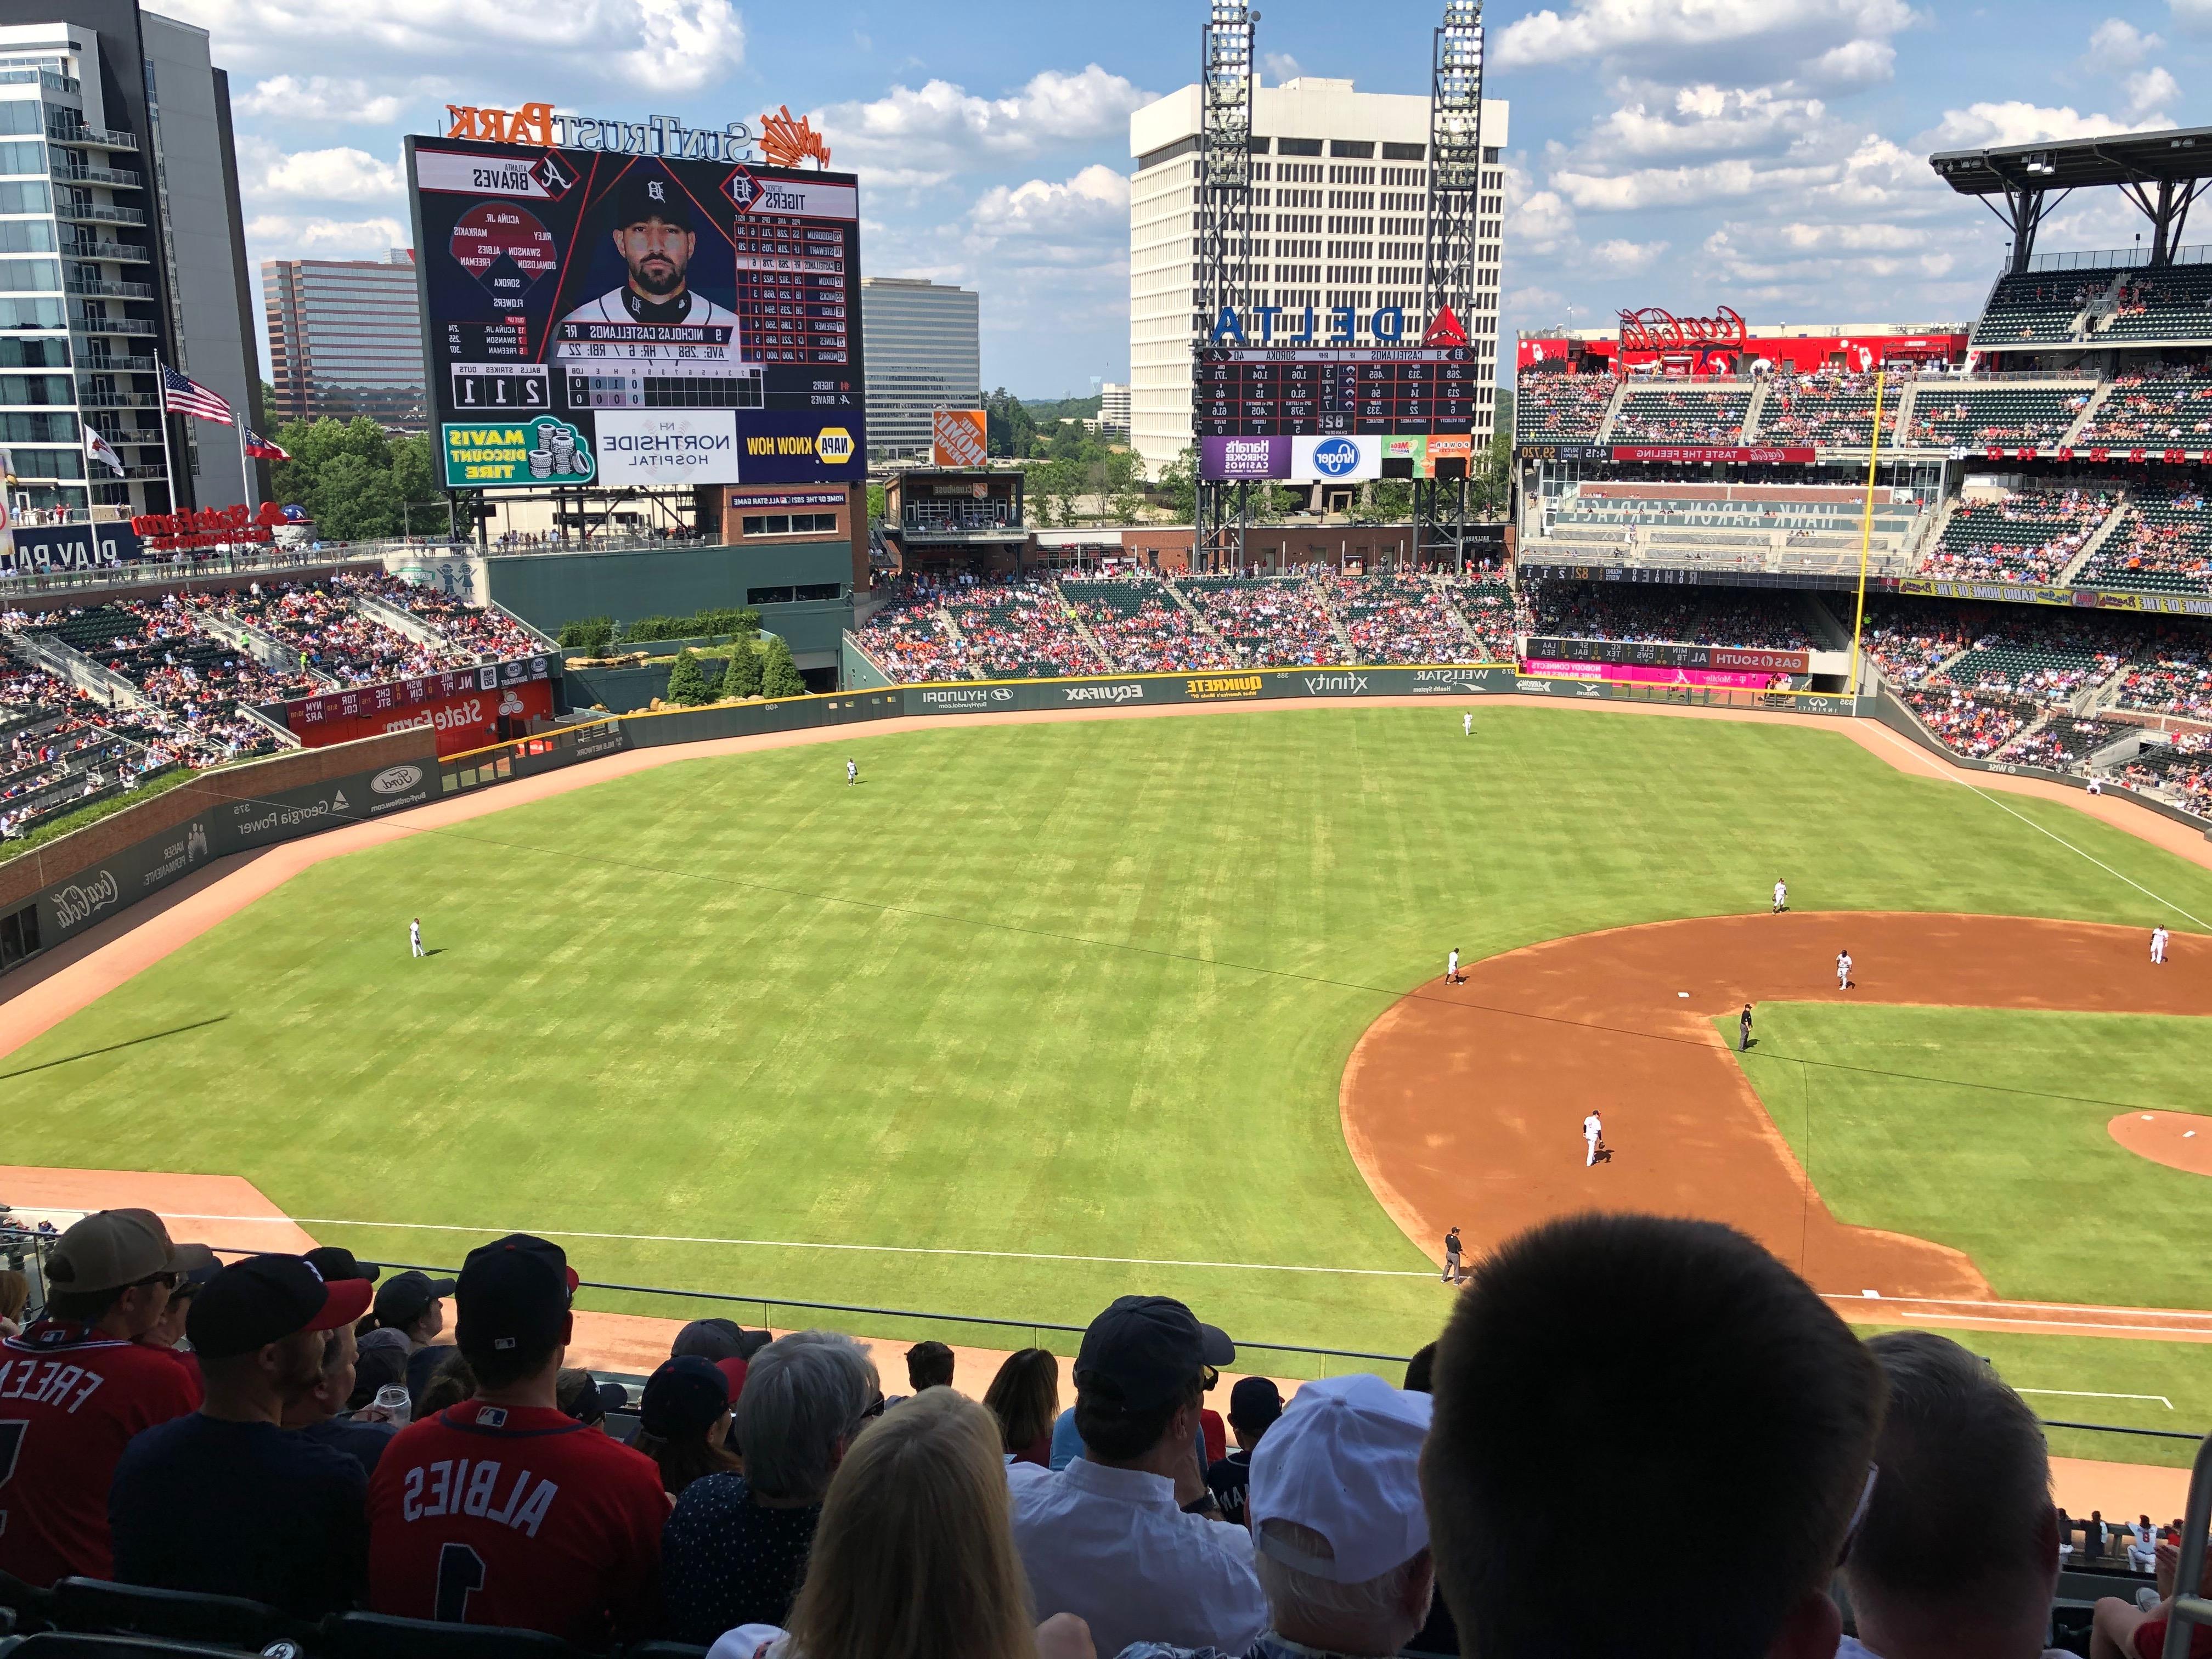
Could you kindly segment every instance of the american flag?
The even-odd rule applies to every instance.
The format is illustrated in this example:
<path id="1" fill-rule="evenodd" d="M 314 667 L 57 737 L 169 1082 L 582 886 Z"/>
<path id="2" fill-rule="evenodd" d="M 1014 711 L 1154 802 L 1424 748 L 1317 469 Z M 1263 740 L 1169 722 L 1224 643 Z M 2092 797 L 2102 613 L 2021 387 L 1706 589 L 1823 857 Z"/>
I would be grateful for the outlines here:
<path id="1" fill-rule="evenodd" d="M 222 398 L 165 364 L 161 372 L 165 410 L 168 412 L 179 413 L 223 424 L 235 424 L 230 407 Z"/>

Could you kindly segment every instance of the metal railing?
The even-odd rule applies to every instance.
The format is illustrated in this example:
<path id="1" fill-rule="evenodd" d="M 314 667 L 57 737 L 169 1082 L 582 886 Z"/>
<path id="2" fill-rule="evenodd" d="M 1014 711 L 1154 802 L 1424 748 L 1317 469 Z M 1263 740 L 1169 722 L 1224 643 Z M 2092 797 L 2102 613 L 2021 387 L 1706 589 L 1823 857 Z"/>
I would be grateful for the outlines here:
<path id="1" fill-rule="evenodd" d="M 144 226 L 147 222 L 146 214 L 139 209 L 92 204 L 57 201 L 55 210 L 56 219 L 75 222 L 91 222 L 136 226 Z"/>
<path id="2" fill-rule="evenodd" d="M 137 150 L 140 147 L 136 135 L 127 131 L 112 130 L 81 124 L 49 122 L 46 129 L 49 142 L 86 148 Z"/>
<path id="3" fill-rule="evenodd" d="M 157 326 L 153 321 L 78 314 L 70 316 L 68 326 L 73 334 L 154 337 L 158 333 Z"/>
<path id="4" fill-rule="evenodd" d="M 2027 274 L 2062 271 L 2143 267 L 2151 264 L 2151 249 L 2139 244 L 2130 248 L 2038 254 L 2032 257 L 2027 264 Z M 2212 245 L 2199 245 L 2176 249 L 2168 262 L 2174 264 L 2194 264 L 2212 263 Z M 2000 275 L 2010 274 L 2004 265 L 2000 264 Z"/>
<path id="5" fill-rule="evenodd" d="M 150 284 L 127 282 L 64 278 L 64 288 L 65 294 L 81 296 L 102 296 L 128 299 L 151 300 L 156 292 Z"/>
<path id="6" fill-rule="evenodd" d="M 118 262 L 151 263 L 150 251 L 144 246 L 98 239 L 76 239 L 63 241 L 58 250 L 63 258 L 83 260 L 107 260 Z"/>
<path id="7" fill-rule="evenodd" d="M 258 548 L 192 555 L 179 559 L 151 557 L 109 567 L 0 579 L 0 598 L 10 600 L 53 594 L 263 574 L 353 564 L 382 564 L 386 549 L 405 546 L 424 551 L 423 544 L 379 542 L 329 545 L 318 549 Z M 162 477 L 161 468 L 142 470 L 149 477 Z M 142 469 L 131 469 L 128 476 L 138 476 Z"/>
<path id="8" fill-rule="evenodd" d="M 50 167 L 51 177 L 58 182 L 96 184 L 119 188 L 143 189 L 143 177 L 137 170 L 86 165 L 75 165 L 56 159 Z"/>

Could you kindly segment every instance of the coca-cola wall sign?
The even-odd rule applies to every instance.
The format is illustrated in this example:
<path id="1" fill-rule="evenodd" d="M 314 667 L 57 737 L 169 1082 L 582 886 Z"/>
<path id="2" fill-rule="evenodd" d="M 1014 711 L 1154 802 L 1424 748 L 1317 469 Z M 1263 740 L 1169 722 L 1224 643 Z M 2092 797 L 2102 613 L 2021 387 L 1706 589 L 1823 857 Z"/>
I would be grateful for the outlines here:
<path id="1" fill-rule="evenodd" d="M 1746 321 L 1731 308 L 1722 305 L 1709 317 L 1680 317 L 1656 306 L 1619 312 L 1622 349 L 1673 352 L 1720 349 L 1741 349 L 1748 343 Z"/>

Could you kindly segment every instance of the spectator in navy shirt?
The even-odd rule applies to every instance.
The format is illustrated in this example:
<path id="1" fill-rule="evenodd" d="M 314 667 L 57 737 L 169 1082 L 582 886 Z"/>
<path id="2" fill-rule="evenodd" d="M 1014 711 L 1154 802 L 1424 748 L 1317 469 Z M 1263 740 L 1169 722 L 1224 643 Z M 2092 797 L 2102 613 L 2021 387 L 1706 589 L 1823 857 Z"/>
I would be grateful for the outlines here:
<path id="1" fill-rule="evenodd" d="M 373 1475 L 377 1462 L 398 1428 L 389 1421 L 357 1419 L 346 1410 L 356 1381 L 357 1341 L 351 1328 L 333 1331 L 326 1341 L 317 1386 L 287 1406 L 283 1423 L 314 1443 L 330 1447 L 356 1459 L 367 1475 Z"/>
<path id="2" fill-rule="evenodd" d="M 328 1284 L 301 1257 L 264 1254 L 234 1263 L 215 1275 L 196 1301 L 187 1325 L 206 1390 L 200 1411 L 137 1434 L 124 1452 L 107 1498 L 117 1579 L 125 1583 L 247 1597 L 309 1620 L 355 1604 L 365 1583 L 367 1474 L 356 1459 L 282 1427 L 286 1411 L 323 1385 L 325 1346 L 366 1312 L 371 1287 L 360 1279 Z"/>

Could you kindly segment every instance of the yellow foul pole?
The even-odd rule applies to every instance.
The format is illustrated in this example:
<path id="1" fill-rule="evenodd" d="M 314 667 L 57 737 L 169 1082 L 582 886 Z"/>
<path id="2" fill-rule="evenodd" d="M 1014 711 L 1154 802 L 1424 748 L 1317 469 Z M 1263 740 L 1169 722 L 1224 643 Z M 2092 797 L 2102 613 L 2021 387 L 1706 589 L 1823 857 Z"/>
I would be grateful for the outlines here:
<path id="1" fill-rule="evenodd" d="M 1887 370 L 1878 370 L 1872 432 L 1863 515 L 1862 538 L 1847 695 L 1856 697 L 1859 689 L 1859 673 L 1876 470 L 1879 451 Z"/>

